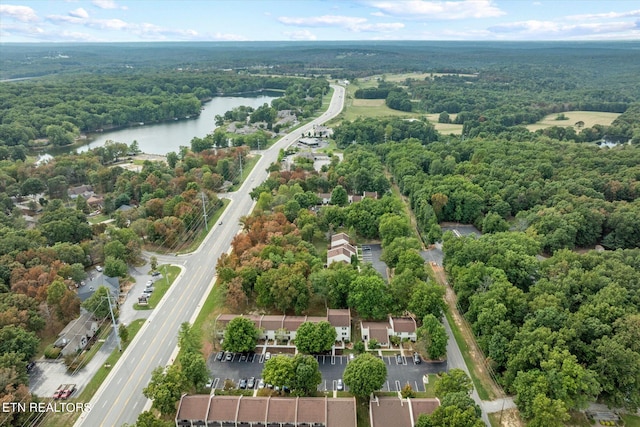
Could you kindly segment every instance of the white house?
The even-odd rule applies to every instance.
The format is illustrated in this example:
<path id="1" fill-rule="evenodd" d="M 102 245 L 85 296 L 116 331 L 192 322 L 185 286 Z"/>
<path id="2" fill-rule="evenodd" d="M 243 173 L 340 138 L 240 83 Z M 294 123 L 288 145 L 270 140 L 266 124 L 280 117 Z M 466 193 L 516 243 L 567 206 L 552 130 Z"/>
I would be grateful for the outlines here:
<path id="1" fill-rule="evenodd" d="M 327 313 L 327 317 L 330 324 L 335 328 L 337 336 L 337 340 L 344 341 L 351 341 L 351 318 L 349 309 L 328 309 Z"/>
<path id="2" fill-rule="evenodd" d="M 389 317 L 386 322 L 361 322 L 361 337 L 363 341 L 368 341 L 373 338 L 377 340 L 381 347 L 388 347 L 390 341 L 389 336 L 396 336 L 402 339 L 408 339 L 415 342 L 417 338 L 417 326 L 414 318 L 408 317 L 397 318 L 395 317 Z"/>

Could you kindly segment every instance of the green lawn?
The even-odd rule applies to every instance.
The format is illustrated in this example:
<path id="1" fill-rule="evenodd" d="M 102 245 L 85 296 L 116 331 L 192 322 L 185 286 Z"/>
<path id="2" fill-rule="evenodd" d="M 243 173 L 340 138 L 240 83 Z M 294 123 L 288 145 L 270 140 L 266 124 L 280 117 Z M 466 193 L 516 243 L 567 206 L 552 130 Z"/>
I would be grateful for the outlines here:
<path id="1" fill-rule="evenodd" d="M 640 416 L 627 414 L 621 414 L 621 418 L 624 420 L 625 424 L 626 427 L 640 427 Z"/>
<path id="2" fill-rule="evenodd" d="M 164 277 L 154 283 L 154 290 L 149 299 L 149 304 L 145 306 L 134 302 L 134 309 L 139 310 L 151 310 L 157 306 L 165 294 L 180 272 L 180 268 L 176 266 L 169 266 L 163 265 L 158 267 L 158 270 L 164 274 L 166 270 L 167 277 Z"/>

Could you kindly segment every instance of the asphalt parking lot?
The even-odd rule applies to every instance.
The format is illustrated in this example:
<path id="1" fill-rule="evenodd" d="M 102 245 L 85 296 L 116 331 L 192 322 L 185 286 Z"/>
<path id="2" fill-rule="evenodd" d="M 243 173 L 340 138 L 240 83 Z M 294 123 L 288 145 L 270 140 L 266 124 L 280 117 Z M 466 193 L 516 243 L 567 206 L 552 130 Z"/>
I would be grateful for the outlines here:
<path id="1" fill-rule="evenodd" d="M 415 391 L 425 391 L 421 378 L 426 374 L 439 373 L 447 370 L 447 362 L 433 363 L 423 362 L 417 365 L 411 357 L 404 357 L 399 361 L 393 356 L 383 356 L 382 359 L 387 366 L 387 380 L 383 386 L 383 391 L 399 391 L 408 382 Z M 213 388 L 223 388 L 225 379 L 231 379 L 237 386 L 242 378 L 256 377 L 256 386 L 258 379 L 262 377 L 262 372 L 264 361 L 264 355 L 258 354 L 248 357 L 244 360 L 240 360 L 240 354 L 234 354 L 232 361 L 216 361 L 215 353 L 208 361 L 208 366 L 213 379 Z M 349 362 L 348 356 L 324 356 L 313 356 L 318 360 L 323 379 L 317 390 L 322 391 L 331 391 L 336 389 L 337 380 L 342 378 L 344 370 Z"/>

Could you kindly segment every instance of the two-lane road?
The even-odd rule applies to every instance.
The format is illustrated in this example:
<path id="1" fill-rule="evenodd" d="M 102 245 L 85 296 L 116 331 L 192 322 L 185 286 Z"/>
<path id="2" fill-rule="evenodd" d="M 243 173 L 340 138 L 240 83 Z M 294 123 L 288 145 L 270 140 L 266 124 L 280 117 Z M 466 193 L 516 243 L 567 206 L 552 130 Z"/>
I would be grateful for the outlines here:
<path id="1" fill-rule="evenodd" d="M 250 188 L 267 178 L 266 168 L 277 159 L 279 150 L 287 147 L 296 141 L 300 135 L 338 115 L 343 107 L 345 92 L 342 86 L 333 86 L 334 92 L 329 108 L 318 118 L 282 138 L 269 149 L 262 152 L 262 156 L 249 177 L 237 192 L 221 218 L 222 224 L 215 225 L 197 251 L 183 258 L 183 271 L 117 363 L 110 374 L 91 400 L 91 411 L 83 413 L 75 426 L 120 426 L 125 423 L 133 424 L 147 402 L 141 391 L 149 382 L 154 367 L 171 364 L 171 355 L 175 348 L 180 324 L 193 318 L 201 309 L 201 303 L 215 281 L 215 266 L 220 255 L 229 249 L 232 240 L 239 230 L 239 219 L 250 213 L 254 204 L 249 195 Z"/>

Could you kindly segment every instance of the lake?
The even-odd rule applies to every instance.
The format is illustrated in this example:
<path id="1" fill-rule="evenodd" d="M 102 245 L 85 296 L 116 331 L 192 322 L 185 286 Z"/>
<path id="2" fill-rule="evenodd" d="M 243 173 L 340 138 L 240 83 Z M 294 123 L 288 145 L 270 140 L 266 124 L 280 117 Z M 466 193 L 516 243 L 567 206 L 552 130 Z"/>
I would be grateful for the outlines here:
<path id="1" fill-rule="evenodd" d="M 74 149 L 79 152 L 83 152 L 104 145 L 107 140 L 128 144 L 136 140 L 141 151 L 145 153 L 164 155 L 172 151 L 178 152 L 180 146 L 190 146 L 190 142 L 193 137 L 203 137 L 213 132 L 216 127 L 215 122 L 215 115 L 223 115 L 227 111 L 243 105 L 255 108 L 259 107 L 266 103 L 270 105 L 271 101 L 277 97 L 274 92 L 254 96 L 238 96 L 216 97 L 204 104 L 200 115 L 196 118 L 132 127 L 88 135 L 88 142 L 80 147 L 64 147 L 48 150 L 48 154 L 53 155 L 69 152 Z"/>

